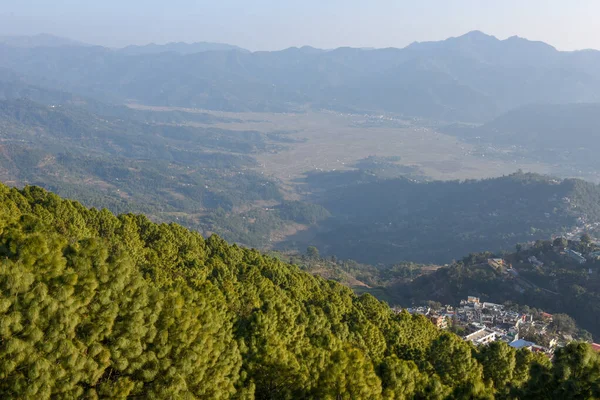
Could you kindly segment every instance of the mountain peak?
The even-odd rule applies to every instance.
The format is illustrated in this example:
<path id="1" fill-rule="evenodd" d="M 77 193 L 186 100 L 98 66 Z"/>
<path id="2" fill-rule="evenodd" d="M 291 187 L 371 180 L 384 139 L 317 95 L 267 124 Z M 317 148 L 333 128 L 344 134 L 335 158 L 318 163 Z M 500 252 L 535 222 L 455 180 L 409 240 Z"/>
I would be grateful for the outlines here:
<path id="1" fill-rule="evenodd" d="M 495 43 L 500 41 L 494 36 L 490 35 L 478 30 L 474 30 L 457 37 L 451 37 L 447 39 L 439 41 L 413 42 L 406 48 L 415 49 L 429 49 L 440 48 L 448 45 L 455 46 L 460 46 L 478 44 L 476 45 L 482 44 Z"/>
<path id="2" fill-rule="evenodd" d="M 498 41 L 498 40 L 495 36 L 489 35 L 479 30 L 472 30 L 474 31 L 467 32 L 467 33 L 455 38 L 450 38 L 453 39 L 464 39 L 482 41 Z"/>

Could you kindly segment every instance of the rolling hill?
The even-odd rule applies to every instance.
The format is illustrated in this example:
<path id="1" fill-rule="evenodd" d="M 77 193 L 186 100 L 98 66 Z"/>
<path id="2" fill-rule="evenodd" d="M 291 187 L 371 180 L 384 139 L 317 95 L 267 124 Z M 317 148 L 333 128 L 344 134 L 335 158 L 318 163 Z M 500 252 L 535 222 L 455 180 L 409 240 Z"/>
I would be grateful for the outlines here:
<path id="1" fill-rule="evenodd" d="M 37 183 L 98 207 L 108 207 L 116 211 L 140 210 L 158 215 L 162 212 L 177 211 L 191 214 L 210 208 L 229 209 L 235 205 L 250 203 L 255 200 L 280 199 L 280 194 L 276 187 L 263 177 L 247 169 L 256 162 L 248 154 L 268 147 L 266 135 L 250 131 L 242 132 L 213 128 L 200 128 L 173 124 L 180 114 L 162 115 L 159 123 L 143 112 L 118 108 L 124 115 L 107 116 L 91 113 L 84 108 L 67 105 L 47 106 L 24 99 L 0 101 L 0 135 L 1 141 L 0 166 L 3 178 L 19 185 Z M 190 117 L 202 119 L 202 113 Z"/>
<path id="2" fill-rule="evenodd" d="M 403 260 L 422 262 L 448 263 L 470 252 L 512 250 L 516 243 L 548 238 L 554 234 L 570 232 L 587 222 L 589 230 L 600 221 L 600 187 L 596 184 L 574 179 L 561 180 L 533 174 L 518 173 L 508 176 L 477 181 L 421 182 L 406 178 L 365 181 L 332 188 L 318 194 L 314 201 L 324 206 L 333 216 L 322 224 L 313 241 L 323 253 L 361 262 L 390 264 Z"/>

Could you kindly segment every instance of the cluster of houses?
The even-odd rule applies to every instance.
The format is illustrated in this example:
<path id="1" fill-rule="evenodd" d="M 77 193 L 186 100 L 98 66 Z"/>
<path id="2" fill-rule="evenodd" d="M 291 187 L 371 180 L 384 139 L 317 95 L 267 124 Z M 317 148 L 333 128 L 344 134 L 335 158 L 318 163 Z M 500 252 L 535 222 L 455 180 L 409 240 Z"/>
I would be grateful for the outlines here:
<path id="1" fill-rule="evenodd" d="M 405 309 L 412 314 L 420 314 L 426 316 L 438 329 L 444 329 L 460 327 L 463 332 L 463 339 L 476 345 L 485 345 L 495 341 L 503 341 L 515 349 L 528 349 L 533 352 L 540 352 L 552 358 L 555 347 L 563 345 L 574 339 L 563 338 L 559 340 L 548 332 L 549 325 L 552 321 L 553 315 L 543 312 L 535 316 L 508 310 L 502 305 L 488 302 L 481 302 L 479 298 L 474 296 L 468 296 L 467 300 L 462 300 L 459 306 L 455 307 L 447 305 L 435 310 L 428 306 L 422 306 Z M 534 332 L 536 338 L 544 338 L 544 346 L 519 337 L 520 332 Z M 593 350 L 600 352 L 600 344 L 592 343 L 591 345 Z"/>
<path id="2" fill-rule="evenodd" d="M 519 338 L 519 331 L 522 326 L 534 326 L 542 333 L 547 324 L 536 323 L 531 315 L 525 314 L 505 309 L 504 305 L 480 301 L 479 297 L 469 296 L 466 300 L 462 300 L 459 306 L 455 307 L 447 305 L 435 311 L 428 307 L 407 308 L 407 312 L 425 315 L 440 329 L 445 329 L 451 325 L 462 327 L 465 332 L 463 339 L 477 345 L 484 345 L 498 340 L 503 341 L 515 348 L 527 348 L 533 351 L 551 354 L 552 348 L 556 345 L 556 341 L 550 340 L 550 346 L 546 347 Z M 551 314 L 545 314 L 546 322 L 551 318 Z"/>
<path id="3" fill-rule="evenodd" d="M 582 253 L 570 248 L 565 248 L 564 250 L 560 250 L 560 254 L 573 261 L 581 265 L 585 264 L 589 260 L 600 260 L 600 251 L 595 251 L 585 255 Z M 535 256 L 531 256 L 526 259 L 529 263 L 537 267 L 543 267 L 544 263 Z"/>
<path id="4" fill-rule="evenodd" d="M 541 352 L 551 356 L 557 346 L 562 346 L 574 339 L 566 334 L 558 334 L 550 329 L 552 321 L 552 315 L 547 313 L 526 314 L 507 309 L 504 305 L 487 302 L 482 302 L 478 297 L 468 296 L 467 300 L 462 300 L 458 306 L 452 306 L 448 305 L 434 309 L 424 306 L 405 309 L 412 314 L 420 314 L 425 316 L 437 327 L 441 329 L 449 329 L 462 335 L 463 339 L 476 345 L 484 345 L 496 341 L 503 341 L 512 347 L 518 349 L 526 348 L 534 352 Z M 569 259 L 581 265 L 593 260 L 600 260 L 600 242 L 594 242 L 594 246 L 588 249 L 592 252 L 582 253 L 576 250 L 580 247 L 554 245 L 554 251 L 549 254 L 550 258 L 542 253 L 533 255 L 529 251 L 528 258 L 516 262 L 519 268 L 523 267 L 528 263 L 538 268 L 543 268 L 546 262 L 551 265 L 558 261 L 556 254 Z M 507 260 L 500 258 L 490 258 L 482 264 L 492 269 L 507 280 L 514 281 L 517 290 L 522 293 L 528 288 L 539 289 L 552 293 L 557 294 L 546 288 L 540 288 L 534 283 L 522 278 L 518 270 Z M 593 343 L 592 348 L 600 353 L 600 344 Z M 530 339 L 535 338 L 538 344 L 524 338 Z M 594 272 L 589 268 L 589 275 Z"/>

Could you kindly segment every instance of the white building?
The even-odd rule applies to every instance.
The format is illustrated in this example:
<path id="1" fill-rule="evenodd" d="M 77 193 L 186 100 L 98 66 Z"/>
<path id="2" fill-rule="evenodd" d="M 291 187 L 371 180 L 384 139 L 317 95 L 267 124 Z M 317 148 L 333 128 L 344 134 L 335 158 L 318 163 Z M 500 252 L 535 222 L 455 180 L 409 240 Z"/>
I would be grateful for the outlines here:
<path id="1" fill-rule="evenodd" d="M 476 345 L 483 345 L 488 344 L 496 340 L 498 336 L 498 333 L 488 328 L 483 328 L 468 335 L 464 337 L 464 340 L 469 341 Z"/>

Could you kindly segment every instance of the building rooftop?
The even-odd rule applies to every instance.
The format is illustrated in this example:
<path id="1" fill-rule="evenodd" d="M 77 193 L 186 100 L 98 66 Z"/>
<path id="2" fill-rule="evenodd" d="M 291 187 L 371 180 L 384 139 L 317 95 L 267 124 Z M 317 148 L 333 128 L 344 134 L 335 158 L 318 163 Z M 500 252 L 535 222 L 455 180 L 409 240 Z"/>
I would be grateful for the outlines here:
<path id="1" fill-rule="evenodd" d="M 525 348 L 529 347 L 536 346 L 536 344 L 532 342 L 527 341 L 523 339 L 519 339 L 519 340 L 514 341 L 509 344 L 512 347 L 518 349 Z"/>
<path id="2" fill-rule="evenodd" d="M 465 336 L 464 340 L 471 341 L 475 343 L 484 338 L 491 335 L 496 335 L 496 332 L 493 331 L 489 329 L 485 328 L 477 331 L 466 336 Z"/>

